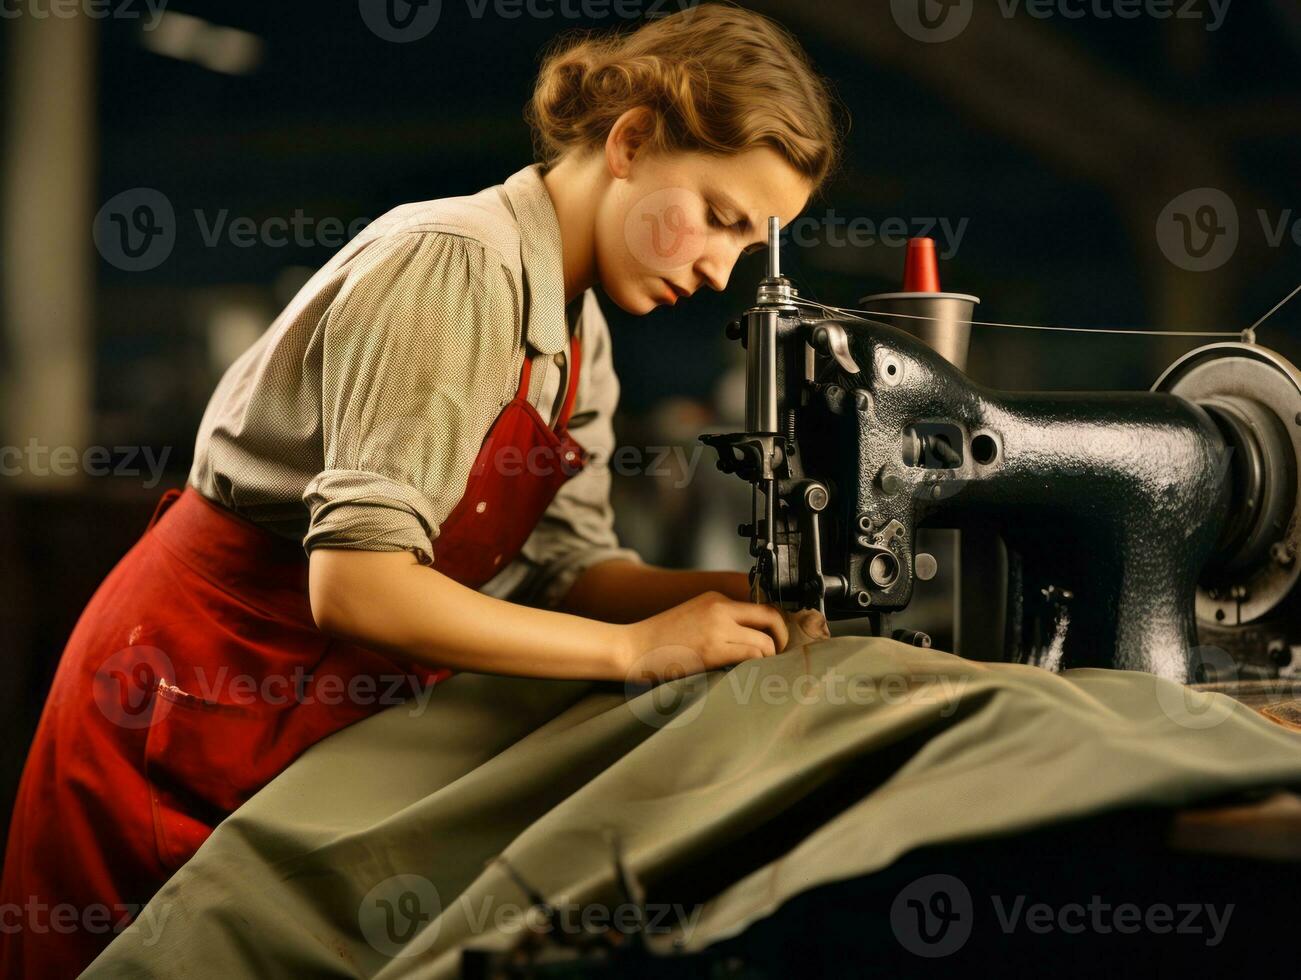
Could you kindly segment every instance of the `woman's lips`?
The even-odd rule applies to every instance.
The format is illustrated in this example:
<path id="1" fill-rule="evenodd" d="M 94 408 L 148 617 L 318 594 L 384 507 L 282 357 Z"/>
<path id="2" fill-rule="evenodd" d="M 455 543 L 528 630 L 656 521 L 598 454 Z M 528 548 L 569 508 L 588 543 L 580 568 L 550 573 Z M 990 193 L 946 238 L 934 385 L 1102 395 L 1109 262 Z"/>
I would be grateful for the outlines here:
<path id="1" fill-rule="evenodd" d="M 687 297 L 691 293 L 666 279 L 661 280 L 665 287 L 661 294 L 661 301 L 669 305 L 675 305 L 678 299 Z"/>

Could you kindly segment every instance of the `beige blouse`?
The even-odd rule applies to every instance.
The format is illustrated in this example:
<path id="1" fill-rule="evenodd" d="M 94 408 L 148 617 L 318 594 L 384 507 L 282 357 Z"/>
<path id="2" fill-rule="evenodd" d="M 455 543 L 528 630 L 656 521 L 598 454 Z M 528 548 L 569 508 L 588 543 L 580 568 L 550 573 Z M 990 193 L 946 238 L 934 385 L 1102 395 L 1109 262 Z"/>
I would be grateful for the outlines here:
<path id="1" fill-rule="evenodd" d="M 494 419 L 516 393 L 524 355 L 535 358 L 528 398 L 543 418 L 555 424 L 568 380 L 567 352 L 570 330 L 580 331 L 582 361 L 570 432 L 592 455 L 587 467 L 563 486 L 515 560 L 481 591 L 518 601 L 554 607 L 585 568 L 607 558 L 641 559 L 620 546 L 613 531 L 608 463 L 614 447 L 612 420 L 620 389 L 612 367 L 608 327 L 590 290 L 565 309 L 559 224 L 536 164 L 477 194 L 400 206 L 366 228 L 308 282 L 265 334 L 226 371 L 204 413 L 189 481 L 201 494 L 279 535 L 301 541 L 307 551 L 320 547 L 410 551 L 436 568 L 438 530 L 463 495 L 472 464 Z"/>

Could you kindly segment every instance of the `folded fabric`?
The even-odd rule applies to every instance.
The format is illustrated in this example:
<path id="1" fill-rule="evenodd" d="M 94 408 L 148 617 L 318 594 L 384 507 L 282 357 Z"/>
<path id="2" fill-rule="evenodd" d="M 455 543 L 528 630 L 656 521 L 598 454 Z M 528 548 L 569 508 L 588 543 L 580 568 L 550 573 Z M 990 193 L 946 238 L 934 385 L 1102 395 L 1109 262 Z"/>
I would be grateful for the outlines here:
<path id="1" fill-rule="evenodd" d="M 453 977 L 462 947 L 509 949 L 537 925 L 525 884 L 545 897 L 556 913 L 624 910 L 628 889 L 644 888 L 646 910 L 667 909 L 644 935 L 657 953 L 697 950 L 740 932 L 802 891 L 876 871 L 916 848 L 1009 833 L 1123 807 L 1181 805 L 1242 790 L 1301 785 L 1301 738 L 1221 694 L 1206 694 L 1143 673 L 1089 669 L 1057 675 L 1029 666 L 980 663 L 879 638 L 818 639 L 778 656 L 645 689 L 462 674 L 434 688 L 426 700 L 396 706 L 318 744 L 224 823 L 84 975 L 93 977 L 302 976 Z M 616 851 L 630 874 L 619 876 Z"/>

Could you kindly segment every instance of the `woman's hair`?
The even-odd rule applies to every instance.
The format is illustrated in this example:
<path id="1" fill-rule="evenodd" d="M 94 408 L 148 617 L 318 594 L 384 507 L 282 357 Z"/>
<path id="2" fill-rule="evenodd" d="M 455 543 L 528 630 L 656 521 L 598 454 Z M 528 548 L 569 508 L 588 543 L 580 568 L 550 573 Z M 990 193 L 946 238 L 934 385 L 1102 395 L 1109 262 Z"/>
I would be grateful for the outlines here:
<path id="1" fill-rule="evenodd" d="M 726 155 L 761 146 L 773 148 L 818 189 L 837 163 L 842 133 L 828 83 L 816 73 L 803 49 L 790 33 L 767 17 L 729 4 L 707 3 L 652 20 L 630 33 L 584 34 L 562 36 L 546 53 L 525 115 L 533 131 L 536 155 L 548 167 L 570 149 L 602 146 L 615 122 L 627 109 L 645 106 L 654 112 L 649 144 L 657 151 L 694 151 Z"/>

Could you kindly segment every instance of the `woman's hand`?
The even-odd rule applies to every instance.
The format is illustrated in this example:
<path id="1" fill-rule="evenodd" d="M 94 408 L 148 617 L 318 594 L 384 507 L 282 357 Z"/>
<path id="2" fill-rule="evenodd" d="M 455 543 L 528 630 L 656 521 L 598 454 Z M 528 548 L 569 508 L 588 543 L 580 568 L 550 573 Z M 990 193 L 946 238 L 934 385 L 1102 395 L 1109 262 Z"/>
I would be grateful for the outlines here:
<path id="1" fill-rule="evenodd" d="M 627 681 L 638 683 L 652 683 L 731 665 L 746 660 L 771 656 L 785 649 L 789 639 L 789 631 L 782 613 L 774 607 L 736 600 L 711 590 L 656 615 L 625 627 L 627 642 L 624 653 Z"/>
<path id="2" fill-rule="evenodd" d="M 829 624 L 822 613 L 815 609 L 810 608 L 792 612 L 783 612 L 789 633 L 787 649 L 791 649 L 824 639 L 830 639 Z"/>

